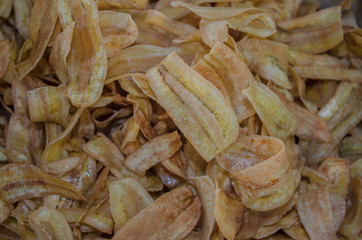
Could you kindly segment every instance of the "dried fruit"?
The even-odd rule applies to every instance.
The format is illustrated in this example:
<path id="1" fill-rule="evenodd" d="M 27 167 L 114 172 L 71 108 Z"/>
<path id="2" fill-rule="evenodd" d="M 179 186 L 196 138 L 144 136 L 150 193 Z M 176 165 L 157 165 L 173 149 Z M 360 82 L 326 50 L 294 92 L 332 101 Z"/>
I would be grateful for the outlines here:
<path id="1" fill-rule="evenodd" d="M 295 133 L 297 129 L 297 119 L 288 109 L 279 98 L 279 97 L 263 84 L 255 82 L 252 82 L 248 89 L 243 90 L 243 92 L 247 97 L 253 106 L 258 115 L 269 133 L 273 136 L 275 136 L 283 139 Z"/>
<path id="2" fill-rule="evenodd" d="M 177 54 L 174 52 L 168 56 L 157 66 L 150 69 L 147 73 L 150 85 L 160 105 L 168 112 L 170 116 L 186 137 L 199 153 L 209 162 L 216 154 L 224 149 L 228 146 L 236 139 L 238 131 L 238 126 L 235 114 L 228 103 L 218 89 L 200 75 L 185 64 Z"/>
<path id="3" fill-rule="evenodd" d="M 337 6 L 324 9 L 318 0 L 190 0 L 186 1 L 156 0 L 0 0 L 0 239 L 172 239 L 176 240 L 316 239 L 357 239 L 361 236 L 362 108 L 362 33 L 353 14 L 353 0 L 344 0 Z"/>
<path id="4" fill-rule="evenodd" d="M 337 237 L 334 230 L 334 226 L 332 208 L 329 197 L 328 187 L 326 186 L 309 190 L 301 195 L 299 200 L 297 204 L 297 208 L 300 219 L 308 234 L 311 239 L 337 239 Z"/>
<path id="5" fill-rule="evenodd" d="M 13 203 L 22 200 L 53 194 L 58 194 L 72 199 L 79 200 L 84 199 L 72 184 L 52 176 L 32 164 L 26 163 L 19 164 L 15 163 L 13 164 L 8 164 L 0 168 L 1 175 L 0 182 L 0 199 L 9 203 Z"/>
<path id="6" fill-rule="evenodd" d="M 151 140 L 143 145 L 125 159 L 124 164 L 130 169 L 135 172 L 139 174 L 143 174 L 150 168 L 160 162 L 166 160 L 176 153 L 182 144 L 179 136 L 177 132 L 173 132 L 173 133 L 162 135 Z"/>
<path id="7" fill-rule="evenodd" d="M 38 1 L 35 3 L 31 12 L 30 25 L 30 37 L 23 46 L 27 46 L 30 50 L 29 57 L 24 60 L 17 65 L 19 73 L 18 79 L 22 79 L 32 70 L 33 70 L 41 59 L 42 56 L 52 35 L 57 19 L 56 0 L 44 0 L 42 1 Z"/>
<path id="8" fill-rule="evenodd" d="M 54 239 L 58 240 L 63 239 L 68 240 L 72 240 L 73 238 L 70 227 L 61 213 L 54 209 L 50 209 L 45 207 L 41 207 L 30 215 L 29 220 L 30 227 L 34 230 L 35 234 L 38 239 Z"/>
<path id="9" fill-rule="evenodd" d="M 249 136 L 245 137 L 239 137 L 237 142 L 236 142 L 215 157 L 222 167 L 228 171 L 234 180 L 233 184 L 235 191 L 240 197 L 243 204 L 249 208 L 258 211 L 268 211 L 279 207 L 285 204 L 293 195 L 297 185 L 297 181 L 289 164 L 288 158 L 286 154 L 284 143 L 280 140 L 272 137 L 254 136 Z"/>
<path id="10" fill-rule="evenodd" d="M 298 50 L 309 53 L 320 53 L 331 49 L 339 44 L 343 39 L 343 32 L 341 24 L 341 10 L 339 6 L 335 6 L 305 15 L 305 16 L 279 22 L 277 25 L 281 28 L 288 31 L 290 40 L 289 45 L 291 49 Z"/>
<path id="11" fill-rule="evenodd" d="M 252 38 L 248 38 L 239 42 L 238 47 L 244 54 L 250 68 L 252 70 L 267 80 L 271 81 L 277 85 L 288 89 L 292 88 L 288 78 L 288 73 L 289 49 L 288 45 L 268 40 L 256 39 Z"/>
<path id="12" fill-rule="evenodd" d="M 241 56 L 226 45 L 218 41 L 211 50 L 209 54 L 205 55 L 193 68 L 195 70 L 219 89 L 224 96 L 230 103 L 236 115 L 239 122 L 249 117 L 255 113 L 253 108 L 242 92 L 243 89 L 246 89 L 253 80 L 253 76 Z"/>
<path id="13" fill-rule="evenodd" d="M 67 90 L 69 98 L 74 106 L 79 107 L 89 107 L 98 100 L 102 93 L 103 87 L 107 72 L 107 60 L 105 44 L 101 31 L 99 23 L 99 16 L 95 1 L 83 0 L 72 1 L 66 0 L 57 1 L 58 13 L 61 24 L 64 28 L 75 23 L 71 47 L 68 58 L 68 75 L 69 81 Z"/>
<path id="14" fill-rule="evenodd" d="M 124 226 L 117 231 L 113 239 L 140 239 L 146 237 L 152 239 L 167 239 L 171 238 L 176 239 L 181 239 L 191 232 L 198 221 L 201 213 L 201 205 L 199 199 L 193 195 L 192 190 L 188 187 L 184 186 L 175 189 L 170 192 L 163 195 L 159 198 L 151 205 L 141 211 L 127 222 Z"/>

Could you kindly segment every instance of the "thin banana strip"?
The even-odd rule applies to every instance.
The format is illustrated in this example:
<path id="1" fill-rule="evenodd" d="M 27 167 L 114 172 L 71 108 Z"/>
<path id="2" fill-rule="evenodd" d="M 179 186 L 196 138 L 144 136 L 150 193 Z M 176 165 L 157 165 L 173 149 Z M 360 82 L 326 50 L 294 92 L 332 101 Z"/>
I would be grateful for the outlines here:
<path id="1" fill-rule="evenodd" d="M 151 205 L 147 207 L 126 222 L 124 226 L 118 230 L 112 239 L 116 240 L 129 239 L 127 240 L 150 239 L 182 239 L 190 233 L 199 220 L 201 213 L 201 204 L 198 198 L 194 196 L 190 187 L 182 186 L 171 191 L 161 196 Z"/>
<path id="2" fill-rule="evenodd" d="M 271 136 L 275 136 L 282 139 L 292 135 L 296 133 L 297 127 L 297 118 L 292 114 L 275 93 L 272 92 L 268 87 L 261 83 L 256 82 L 252 82 L 248 89 L 243 90 L 243 94 L 245 94 L 255 109 L 259 117 L 263 123 L 268 132 Z"/>
<path id="3" fill-rule="evenodd" d="M 70 183 L 50 175 L 34 165 L 26 163 L 18 164 L 8 164 L 0 169 L 0 199 L 10 203 L 13 203 L 22 200 L 30 199 L 36 197 L 45 196 L 53 194 L 57 194 L 69 198 L 77 200 L 82 200 L 82 197 L 76 188 Z"/>
<path id="4" fill-rule="evenodd" d="M 73 33 L 72 43 L 68 58 L 68 71 L 69 81 L 67 90 L 69 98 L 74 106 L 79 107 L 89 107 L 99 99 L 102 93 L 103 87 L 107 72 L 107 57 L 106 48 L 99 24 L 99 16 L 96 3 L 90 0 L 78 0 L 74 1 L 68 0 L 58 0 L 57 5 L 58 15 L 63 28 L 67 27 L 75 22 Z"/>
<path id="5" fill-rule="evenodd" d="M 65 240 L 73 240 L 71 229 L 63 215 L 56 210 L 45 207 L 41 207 L 30 215 L 29 220 L 30 226 L 34 231 L 38 239 L 44 239 Z"/>
<path id="6" fill-rule="evenodd" d="M 135 180 L 131 178 L 127 178 L 122 180 L 113 182 L 109 185 L 110 197 L 110 210 L 113 218 L 115 222 L 115 230 L 117 230 L 124 225 L 127 221 L 129 219 L 136 215 L 139 212 L 146 207 L 153 204 L 154 201 L 147 191 Z"/>
<path id="7" fill-rule="evenodd" d="M 230 173 L 234 181 L 233 185 L 236 193 L 240 196 L 243 204 L 249 208 L 258 211 L 268 211 L 279 207 L 287 203 L 294 193 L 297 186 L 297 181 L 291 168 L 289 163 L 284 144 L 282 141 L 276 138 L 253 135 L 254 136 L 239 137 L 237 142 L 236 142 L 215 157 L 220 165 Z"/>
<path id="8" fill-rule="evenodd" d="M 228 102 L 217 88 L 192 69 L 186 64 L 182 60 L 174 51 L 158 65 L 147 72 L 147 76 L 149 80 L 149 84 L 153 91 L 159 103 L 167 112 L 181 131 L 199 153 L 203 156 L 206 161 L 210 161 L 215 155 L 227 147 L 236 140 L 239 128 L 236 116 Z"/>
<path id="9" fill-rule="evenodd" d="M 200 73 L 204 78 L 208 80 L 216 86 L 230 102 L 232 107 L 235 112 L 239 122 L 249 117 L 255 113 L 253 107 L 242 92 L 242 90 L 247 88 L 252 80 L 253 82 L 253 76 L 243 58 L 236 52 L 223 43 L 217 42 L 208 54 L 193 67 L 193 69 Z"/>

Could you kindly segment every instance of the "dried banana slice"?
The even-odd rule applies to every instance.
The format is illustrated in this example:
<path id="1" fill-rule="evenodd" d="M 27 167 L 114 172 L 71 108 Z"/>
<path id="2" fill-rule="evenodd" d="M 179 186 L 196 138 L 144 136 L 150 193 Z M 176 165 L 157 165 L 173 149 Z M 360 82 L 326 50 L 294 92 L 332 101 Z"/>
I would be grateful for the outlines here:
<path id="1" fill-rule="evenodd" d="M 321 53 L 331 49 L 339 44 L 343 39 L 343 31 L 341 23 L 341 11 L 340 6 L 336 6 L 321 10 L 317 12 L 311 13 L 304 16 L 279 22 L 278 21 L 278 26 L 283 29 L 289 31 L 290 35 L 290 40 L 289 45 L 292 50 L 299 50 L 308 53 Z"/>
<path id="2" fill-rule="evenodd" d="M 10 203 L 13 203 L 22 200 L 53 194 L 58 194 L 65 197 L 78 200 L 84 199 L 82 197 L 75 187 L 70 183 L 50 175 L 32 164 L 25 163 L 19 164 L 8 164 L 0 169 L 0 199 Z"/>
<path id="3" fill-rule="evenodd" d="M 65 240 L 73 240 L 71 229 L 63 215 L 56 210 L 45 207 L 41 207 L 30 215 L 29 220 L 30 227 L 33 229 L 36 235 L 37 239 L 44 239 Z"/>
<path id="4" fill-rule="evenodd" d="M 230 102 L 232 107 L 235 112 L 239 122 L 249 117 L 255 113 L 254 109 L 246 97 L 242 92 L 242 90 L 247 88 L 252 80 L 253 82 L 253 76 L 248 67 L 240 55 L 229 47 L 221 42 L 216 42 L 216 43 L 209 53 L 192 68 L 200 73 L 204 78 L 208 80 L 216 86 Z"/>
<path id="5" fill-rule="evenodd" d="M 28 97 L 29 114 L 32 122 L 50 122 L 57 123 L 64 127 L 67 125 L 70 105 L 69 101 L 66 97 L 64 93 L 65 85 L 61 85 L 57 87 L 49 86 L 39 88 L 29 91 L 27 95 Z"/>
<path id="6" fill-rule="evenodd" d="M 124 164 L 130 169 L 135 172 L 139 174 L 143 174 L 144 175 L 147 170 L 158 163 L 165 160 L 169 158 L 177 152 L 182 145 L 179 134 L 175 130 L 173 133 L 161 135 L 151 140 L 143 145 L 133 153 L 125 159 Z"/>
<path id="7" fill-rule="evenodd" d="M 271 136 L 275 136 L 282 139 L 292 135 L 296 132 L 297 128 L 297 121 L 296 117 L 292 114 L 275 93 L 272 92 L 268 87 L 261 83 L 256 82 L 252 82 L 248 89 L 243 90 L 243 92 L 247 97 L 254 107 L 259 117 L 263 123 L 268 132 Z"/>
<path id="8" fill-rule="evenodd" d="M 98 10 L 95 2 L 88 0 L 78 0 L 74 1 L 66 0 L 59 0 L 57 3 L 57 10 L 62 27 L 65 28 L 75 22 L 71 47 L 68 58 L 68 71 L 69 81 L 67 90 L 69 98 L 74 106 L 86 108 L 90 106 L 98 100 L 102 94 L 104 82 L 107 74 L 107 57 L 106 48 L 100 27 Z"/>
<path id="9" fill-rule="evenodd" d="M 255 72 L 267 80 L 271 81 L 277 85 L 283 87 L 287 89 L 291 89 L 292 87 L 289 81 L 288 76 L 289 49 L 288 45 L 281 43 L 269 40 L 250 38 L 246 39 L 238 42 L 238 47 L 244 54 L 247 60 L 249 66 L 251 70 Z"/>
<path id="10" fill-rule="evenodd" d="M 174 51 L 158 65 L 147 72 L 149 83 L 159 103 L 167 112 L 181 131 L 199 153 L 203 156 L 206 161 L 210 161 L 215 155 L 227 147 L 236 140 L 239 131 L 239 127 L 235 113 L 228 102 L 217 88 L 195 71 L 190 68 Z"/>
<path id="11" fill-rule="evenodd" d="M 199 220 L 201 213 L 201 205 L 198 197 L 195 197 L 191 189 L 186 186 L 182 186 L 171 191 L 161 196 L 151 205 L 145 208 L 136 215 L 127 221 L 123 227 L 118 230 L 112 239 L 117 240 L 126 239 L 130 240 L 137 239 L 182 239 L 191 232 Z"/>
<path id="12" fill-rule="evenodd" d="M 267 137 L 254 135 L 252 136 L 239 137 L 235 143 L 216 156 L 216 158 L 220 165 L 230 173 L 234 181 L 233 184 L 235 191 L 241 198 L 243 204 L 249 208 L 258 211 L 268 211 L 279 207 L 287 203 L 294 193 L 297 186 L 297 180 L 290 166 L 284 144 L 281 140 L 271 137 Z"/>
<path id="13" fill-rule="evenodd" d="M 113 218 L 115 222 L 115 230 L 117 230 L 124 225 L 126 221 L 130 218 L 134 216 L 147 206 L 152 205 L 154 201 L 147 191 L 135 180 L 131 178 L 127 178 L 122 180 L 113 182 L 109 185 L 110 197 L 110 210 Z"/>

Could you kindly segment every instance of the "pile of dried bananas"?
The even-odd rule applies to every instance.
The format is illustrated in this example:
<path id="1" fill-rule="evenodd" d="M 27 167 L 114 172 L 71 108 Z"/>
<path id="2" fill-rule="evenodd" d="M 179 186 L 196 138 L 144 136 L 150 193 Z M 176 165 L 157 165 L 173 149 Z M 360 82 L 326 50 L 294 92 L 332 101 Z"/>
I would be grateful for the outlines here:
<path id="1" fill-rule="evenodd" d="M 357 239 L 362 237 L 362 33 L 351 10 L 352 1 L 344 0 L 340 5 L 321 10 L 316 0 L 130 0 L 0 0 L 0 7 L 0 239 L 112 239 L 116 240 L 169 239 L 201 240 L 264 239 L 291 239 L 302 240 Z"/>

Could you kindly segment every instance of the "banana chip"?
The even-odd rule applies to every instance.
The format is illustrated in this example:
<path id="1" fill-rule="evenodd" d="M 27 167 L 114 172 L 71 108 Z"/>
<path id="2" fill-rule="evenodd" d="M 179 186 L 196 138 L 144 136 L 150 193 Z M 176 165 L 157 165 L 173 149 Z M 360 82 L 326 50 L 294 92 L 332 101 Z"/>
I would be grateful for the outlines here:
<path id="1" fill-rule="evenodd" d="M 207 164 L 207 167 L 205 171 L 206 175 L 207 175 L 214 180 L 217 186 L 217 187 L 221 188 L 224 192 L 229 194 L 233 193 L 232 182 L 232 180 L 229 173 L 225 169 L 220 166 L 216 160 L 213 160 Z"/>
<path id="2" fill-rule="evenodd" d="M 357 69 L 340 69 L 336 68 L 332 69 L 329 67 L 324 67 L 304 66 L 302 67 L 296 66 L 295 69 L 301 76 L 307 78 L 312 79 L 333 80 L 342 80 L 361 83 L 362 81 L 362 71 Z"/>
<path id="3" fill-rule="evenodd" d="M 215 206 L 214 215 L 221 232 L 227 240 L 235 239 L 235 237 L 241 225 L 243 220 L 242 216 L 245 210 L 244 205 L 237 199 L 230 197 L 221 189 L 217 189 L 215 193 L 216 197 L 215 198 Z"/>
<path id="4" fill-rule="evenodd" d="M 293 50 L 289 50 L 289 57 L 290 63 L 294 66 L 314 66 L 327 67 L 331 67 L 331 71 L 335 68 L 339 68 L 344 69 L 348 68 L 348 64 L 344 61 L 336 57 L 326 54 L 310 54 L 299 51 Z"/>
<path id="5" fill-rule="evenodd" d="M 81 201 L 82 197 L 75 187 L 71 184 L 65 181 L 52 176 L 32 164 L 24 163 L 18 164 L 14 164 L 9 164 L 0 168 L 1 176 L 0 195 L 0 199 L 10 203 L 13 203 L 22 200 L 30 199 L 35 197 L 44 196 L 52 194 L 58 194 L 62 196 Z"/>
<path id="6" fill-rule="evenodd" d="M 302 51 L 308 53 L 321 53 L 331 49 L 338 45 L 343 39 L 343 30 L 341 24 L 341 11 L 340 6 L 336 6 L 318 11 L 318 12 L 311 13 L 304 16 L 279 22 L 277 25 L 281 28 L 287 31 L 290 35 L 290 40 L 289 45 L 291 49 Z"/>
<path id="7" fill-rule="evenodd" d="M 257 239 L 261 239 L 265 237 L 269 236 L 277 231 L 282 228 L 286 228 L 291 227 L 298 218 L 297 212 L 294 210 L 292 210 L 292 211 L 283 217 L 279 222 L 272 225 L 261 227 L 258 230 L 254 238 Z"/>
<path id="8" fill-rule="evenodd" d="M 84 208 L 89 209 L 97 199 L 104 188 L 106 186 L 108 174 L 109 174 L 110 167 L 106 165 L 98 175 L 97 179 L 94 183 L 88 190 L 85 195 L 85 199 L 87 199 L 87 202 L 83 203 L 82 206 L 82 207 L 86 207 Z M 76 219 L 79 220 L 79 219 L 80 218 Z"/>
<path id="9" fill-rule="evenodd" d="M 182 144 L 179 136 L 177 132 L 175 132 L 157 137 L 148 142 L 143 145 L 137 150 L 125 159 L 124 164 L 130 169 L 135 172 L 139 174 L 143 174 L 150 168 L 156 164 L 169 158 L 178 151 Z"/>
<path id="10" fill-rule="evenodd" d="M 307 233 L 298 219 L 293 225 L 288 228 L 282 228 L 283 232 L 284 232 L 293 239 L 308 240 L 310 239 Z"/>
<path id="11" fill-rule="evenodd" d="M 137 97 L 133 97 L 132 95 L 128 95 L 127 98 L 133 105 L 133 115 L 136 122 L 140 127 L 140 129 L 143 134 L 146 138 L 150 140 L 156 137 L 156 136 L 151 126 L 152 111 L 152 107 L 151 103 L 147 98 Z"/>
<path id="12" fill-rule="evenodd" d="M 120 53 L 121 50 L 126 47 L 131 45 L 136 39 L 138 34 L 138 30 L 137 26 L 129 14 L 125 13 L 121 13 L 113 11 L 104 10 L 99 12 L 99 23 L 100 27 L 104 40 L 107 54 L 107 58 L 110 58 Z"/>
<path id="13" fill-rule="evenodd" d="M 313 141 L 308 145 L 308 149 L 304 149 L 303 153 L 308 163 L 315 164 L 321 162 L 327 158 L 335 148 L 351 129 L 359 123 L 362 119 L 362 108 L 356 106 L 360 106 L 361 98 L 361 94 L 357 95 L 361 88 L 354 88 L 359 85 L 352 86 L 347 84 L 343 86 L 343 82 L 340 86 L 340 93 L 338 90 L 338 95 L 336 94 L 335 98 L 330 99 L 330 102 L 326 104 L 324 108 L 321 109 L 319 114 L 324 118 L 328 127 L 332 130 L 330 131 L 331 137 L 331 141 L 324 143 L 316 143 Z M 342 92 L 342 89 L 349 89 L 350 93 L 349 95 L 343 95 L 347 92 Z M 338 99 L 337 96 L 341 96 Z"/>
<path id="14" fill-rule="evenodd" d="M 63 132 L 48 144 L 44 150 L 41 160 L 41 163 L 44 164 L 62 159 L 68 157 L 68 153 L 65 148 L 66 143 L 70 140 L 72 131 L 79 119 L 81 114 L 82 114 L 82 109 L 79 109 L 72 117 L 68 124 Z"/>
<path id="15" fill-rule="evenodd" d="M 145 238 L 156 239 L 169 239 L 167 238 L 181 239 L 187 236 L 192 230 L 199 220 L 201 212 L 201 205 L 199 199 L 193 195 L 192 190 L 188 187 L 184 186 L 175 189 L 170 192 L 163 195 L 159 198 L 151 205 L 141 211 L 131 219 L 127 221 L 125 225 L 117 231 L 115 235 L 112 239 L 116 240 L 119 239 L 141 239 Z"/>
<path id="16" fill-rule="evenodd" d="M 195 185 L 197 189 L 202 206 L 201 227 L 200 239 L 205 240 L 210 239 L 215 223 L 214 211 L 215 207 L 215 186 L 211 178 L 207 176 L 200 177 L 196 177 L 190 178 Z"/>
<path id="17" fill-rule="evenodd" d="M 244 54 L 247 60 L 250 69 L 254 71 L 262 77 L 266 79 L 271 81 L 277 85 L 283 87 L 287 89 L 291 89 L 292 87 L 288 79 L 288 69 L 289 51 L 288 45 L 268 40 L 265 40 L 249 38 L 248 39 L 242 40 L 238 43 L 238 47 Z"/>
<path id="18" fill-rule="evenodd" d="M 258 211 L 268 211 L 279 207 L 285 204 L 292 196 L 296 188 L 297 182 L 289 163 L 284 144 L 281 140 L 272 137 L 254 136 L 249 136 L 245 137 L 239 137 L 238 141 L 233 144 L 215 157 L 220 165 L 230 173 L 234 181 L 233 185 L 237 194 L 241 197 L 242 203 L 249 208 Z"/>
<path id="19" fill-rule="evenodd" d="M 112 139 L 114 143 L 118 146 L 123 154 L 127 156 L 129 155 L 138 149 L 141 145 L 141 144 L 138 137 L 140 130 L 139 126 L 135 121 L 133 117 L 130 117 L 124 125 L 123 128 L 112 133 Z"/>
<path id="20" fill-rule="evenodd" d="M 54 28 L 56 24 L 57 18 L 56 0 L 42 0 L 35 3 L 31 13 L 30 24 L 30 37 L 27 41 L 31 49 L 28 58 L 18 64 L 19 80 L 26 76 L 29 72 L 35 68 L 37 64 L 40 60 L 43 54 L 52 35 Z"/>
<path id="21" fill-rule="evenodd" d="M 61 85 L 58 87 L 43 87 L 39 88 L 29 91 L 27 95 L 28 97 L 29 112 L 30 118 L 32 122 L 40 122 L 44 121 L 57 123 L 64 127 L 65 127 L 68 121 L 68 117 L 70 105 L 69 102 L 64 93 L 65 89 L 65 85 Z"/>
<path id="22" fill-rule="evenodd" d="M 171 239 L 176 240 L 319 239 L 357 239 L 361 238 L 362 106 L 362 32 L 357 23 L 353 1 L 345 0 L 334 7 L 327 8 L 318 0 L 68 0 L 0 0 L 0 239 Z"/>
<path id="23" fill-rule="evenodd" d="M 39 166 L 44 148 L 44 133 L 41 125 L 32 123 L 29 118 L 29 112 L 27 98 L 27 93 L 36 87 L 36 83 L 28 76 L 20 80 L 16 79 L 12 84 L 12 93 L 14 101 L 14 107 L 15 113 L 11 117 L 9 123 L 9 128 L 15 130 L 5 132 L 6 148 L 8 157 L 11 162 L 32 162 Z"/>
<path id="24" fill-rule="evenodd" d="M 113 218 L 115 222 L 115 231 L 121 228 L 126 222 L 129 219 L 136 215 L 142 210 L 148 206 L 153 204 L 154 200 L 152 198 L 144 188 L 135 180 L 130 178 L 127 178 L 120 181 L 113 182 L 109 185 L 110 197 L 110 208 Z"/>
<path id="25" fill-rule="evenodd" d="M 361 135 L 353 136 L 347 137 L 342 140 L 339 152 L 339 156 L 346 159 L 353 160 L 357 160 L 362 158 L 362 139 Z"/>
<path id="26" fill-rule="evenodd" d="M 17 130 L 13 132 L 6 135 L 6 140 L 7 144 L 6 148 L 7 152 L 7 158 L 9 158 L 11 162 L 32 162 L 33 156 L 31 149 L 31 140 L 30 142 L 32 131 L 31 126 L 32 128 L 31 121 L 27 117 L 21 114 L 13 114 L 10 120 L 9 125 L 10 128 L 14 128 Z"/>
<path id="27" fill-rule="evenodd" d="M 103 165 L 108 166 L 116 170 L 120 170 L 122 167 L 122 163 L 125 159 L 123 155 L 118 149 L 116 145 L 110 140 L 105 136 L 102 134 L 98 133 L 98 136 L 83 146 L 83 150 L 89 155 L 95 159 L 101 162 Z"/>
<path id="28" fill-rule="evenodd" d="M 188 44 L 183 44 L 177 47 L 173 47 L 165 48 L 156 46 L 148 45 L 138 45 L 127 48 L 122 50 L 120 54 L 114 57 L 109 59 L 108 71 L 107 76 L 107 82 L 109 82 L 113 79 L 114 80 L 118 80 L 120 76 L 126 73 L 139 72 L 146 72 L 150 68 L 158 64 L 168 55 L 173 51 L 175 51 L 183 58 L 186 63 L 191 64 L 193 58 L 195 54 L 194 49 L 202 47 L 199 43 L 190 43 Z"/>
<path id="29" fill-rule="evenodd" d="M 136 43 L 141 44 L 147 44 L 159 46 L 164 47 L 168 47 L 172 45 L 171 39 L 182 39 L 187 37 L 197 30 L 195 27 L 189 24 L 173 20 L 167 17 L 160 12 L 152 9 L 144 11 L 138 11 L 131 13 L 133 18 L 139 29 L 139 34 Z"/>
<path id="30" fill-rule="evenodd" d="M 232 143 L 237 138 L 238 130 L 237 120 L 235 114 L 227 101 L 216 87 L 215 87 L 195 71 L 185 64 L 177 54 L 173 52 L 158 65 L 147 72 L 149 83 L 159 103 L 167 112 L 189 141 L 207 161 L 210 161 L 216 154 L 224 149 Z"/>
<path id="31" fill-rule="evenodd" d="M 79 146 L 79 145 L 83 145 L 83 141 L 82 143 L 83 138 L 87 138 L 88 139 L 92 138 L 95 134 L 95 125 L 92 120 L 90 111 L 88 109 L 84 109 L 81 115 L 80 116 L 78 124 L 75 127 L 76 134 L 74 134 L 75 136 L 70 140 L 69 144 L 73 144 L 74 143 Z M 80 148 L 78 148 L 78 152 L 81 152 Z"/>
<path id="32" fill-rule="evenodd" d="M 255 36 L 264 38 L 269 36 L 276 32 L 276 27 L 271 15 L 270 15 L 260 8 L 242 7 L 226 8 L 228 7 L 202 7 L 184 2 L 173 2 L 171 5 L 175 7 L 183 7 L 188 9 L 201 17 L 200 28 L 202 39 L 208 46 L 212 47 L 215 42 L 218 41 L 223 42 L 227 40 L 228 27 L 243 32 L 248 33 Z"/>
<path id="33" fill-rule="evenodd" d="M 70 240 L 74 239 L 73 238 L 70 227 L 67 222 L 63 215 L 54 209 L 50 209 L 45 207 L 41 207 L 30 215 L 29 220 L 30 227 L 34 230 L 35 234 L 38 239 Z"/>
<path id="34" fill-rule="evenodd" d="M 192 145 L 190 142 L 186 142 L 183 146 L 183 150 L 184 156 L 187 162 L 187 169 L 186 171 L 188 176 L 201 176 L 205 175 L 205 171 L 207 164 L 200 154 L 197 151 Z"/>
<path id="35" fill-rule="evenodd" d="M 148 83 L 147 78 L 145 74 L 137 73 L 133 73 L 135 74 L 128 74 L 122 75 L 118 81 L 123 89 L 128 92 L 132 95 L 139 97 L 143 97 L 146 96 L 152 99 L 152 100 L 156 100 L 156 97 L 155 97 L 153 92 Z"/>
<path id="36" fill-rule="evenodd" d="M 329 191 L 332 193 L 338 194 L 342 199 L 346 198 L 348 193 L 350 181 L 350 174 L 349 161 L 345 159 L 337 158 L 329 158 L 323 162 L 318 169 L 318 171 L 328 178 L 331 183 L 332 181 L 332 185 L 330 185 Z"/>
<path id="37" fill-rule="evenodd" d="M 230 48 L 223 43 L 217 42 L 211 50 L 210 53 L 203 57 L 193 68 L 195 70 L 219 89 L 226 99 L 229 100 L 239 122 L 253 115 L 255 112 L 249 101 L 247 100 L 246 96 L 242 94 L 242 90 L 247 88 L 252 80 L 253 82 L 253 76 L 242 58 Z"/>
<path id="38" fill-rule="evenodd" d="M 95 125 L 96 127 L 101 129 L 106 127 L 115 120 L 130 116 L 131 115 L 133 111 L 131 107 L 123 107 L 118 110 L 115 110 L 111 108 L 103 107 L 105 108 L 97 108 L 92 114 L 92 121 Z"/>
<path id="39" fill-rule="evenodd" d="M 63 83 L 67 84 L 69 80 L 68 75 L 68 71 L 67 58 L 69 53 L 71 49 L 71 45 L 73 37 L 73 33 L 75 25 L 74 21 L 73 23 L 67 26 L 62 33 L 59 34 L 56 38 L 52 48 L 49 61 L 53 68 L 59 80 Z"/>
<path id="40" fill-rule="evenodd" d="M 92 231 L 98 230 L 99 231 L 103 233 L 112 234 L 113 230 L 114 224 L 113 220 L 110 217 L 101 215 L 102 214 L 87 212 L 87 210 L 82 208 L 64 208 L 58 210 L 64 217 L 69 224 L 76 224 L 81 218 L 81 227 L 86 226 L 90 227 Z"/>
<path id="41" fill-rule="evenodd" d="M 354 29 L 346 31 L 344 35 L 345 41 L 347 44 L 348 49 L 354 54 L 360 57 L 362 56 L 361 45 L 362 47 L 362 33 L 361 29 Z"/>
<path id="42" fill-rule="evenodd" d="M 356 83 L 352 83 L 342 82 L 338 87 L 336 91 L 334 96 L 322 107 L 318 113 L 318 115 L 322 117 L 326 122 L 329 129 L 334 129 L 337 125 L 339 123 L 350 113 L 356 104 L 358 104 L 359 99 L 358 97 L 361 91 L 360 85 Z"/>
<path id="43" fill-rule="evenodd" d="M 60 160 L 52 162 L 45 164 L 42 165 L 42 169 L 48 173 L 49 173 L 56 176 L 62 176 L 74 169 L 79 163 L 82 157 L 83 156 L 73 156 L 75 157 L 70 157 Z"/>
<path id="44" fill-rule="evenodd" d="M 258 115 L 263 123 L 269 134 L 283 139 L 295 133 L 297 129 L 297 118 L 292 114 L 275 93 L 272 92 L 269 88 L 264 85 L 260 83 L 255 82 L 251 82 L 249 88 L 243 90 L 243 94 L 245 94 L 253 106 Z"/>
<path id="45" fill-rule="evenodd" d="M 103 87 L 107 72 L 107 60 L 106 49 L 99 23 L 99 15 L 95 1 L 85 0 L 70 1 L 68 0 L 61 0 L 57 2 L 58 14 L 63 28 L 67 27 L 75 22 L 71 47 L 68 58 L 68 73 L 69 81 L 67 91 L 68 96 L 74 106 L 79 107 L 89 107 L 98 100 L 102 93 Z"/>
<path id="46" fill-rule="evenodd" d="M 330 139 L 330 134 L 328 130 L 328 127 L 324 120 L 316 114 L 313 113 L 297 104 L 286 99 L 285 95 L 282 94 L 276 90 L 271 86 L 270 87 L 274 93 L 278 95 L 280 100 L 284 103 L 286 107 L 290 110 L 297 119 L 299 127 L 297 129 L 295 134 L 299 137 L 305 139 L 311 140 L 315 140 L 321 142 L 328 142 Z"/>
<path id="47" fill-rule="evenodd" d="M 300 219 L 308 234 L 311 239 L 338 239 L 334 230 L 334 224 L 332 208 L 329 197 L 329 194 L 327 186 L 312 189 L 301 195 L 301 196 L 297 204 L 297 208 Z"/>
<path id="48" fill-rule="evenodd" d="M 93 159 L 87 156 L 82 162 L 82 164 L 75 166 L 75 170 L 79 172 L 79 175 L 77 183 L 75 184 L 77 189 L 78 189 L 83 196 L 87 193 L 96 180 L 97 176 L 97 170 L 96 161 Z M 81 163 L 82 158 L 79 162 Z"/>

